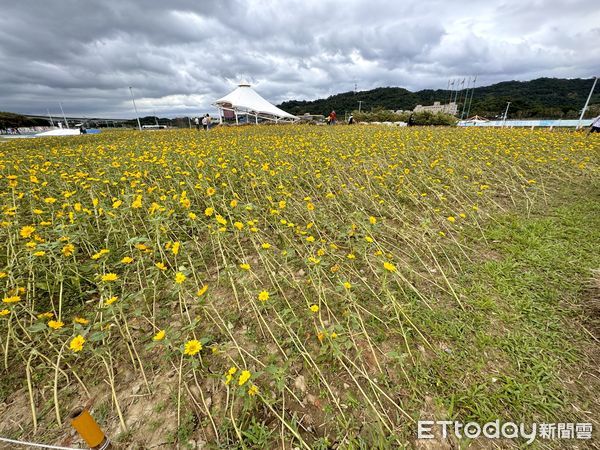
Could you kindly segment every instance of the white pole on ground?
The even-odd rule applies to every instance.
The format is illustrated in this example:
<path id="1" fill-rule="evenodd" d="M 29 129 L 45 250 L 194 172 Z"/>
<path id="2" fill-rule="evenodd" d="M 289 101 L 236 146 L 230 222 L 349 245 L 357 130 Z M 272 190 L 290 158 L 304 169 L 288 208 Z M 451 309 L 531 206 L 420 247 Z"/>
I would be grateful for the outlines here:
<path id="1" fill-rule="evenodd" d="M 68 122 L 65 115 L 61 102 L 59 102 L 59 105 L 65 122 L 65 126 L 66 126 L 68 130 L 69 127 Z"/>
<path id="2" fill-rule="evenodd" d="M 507 119 L 507 115 L 511 102 L 507 102 L 507 106 L 504 114 L 502 127 L 504 127 Z"/>
<path id="3" fill-rule="evenodd" d="M 361 106 L 363 101 L 358 101 L 359 106 L 358 111 L 360 114 L 361 110 Z"/>
<path id="4" fill-rule="evenodd" d="M 136 105 L 135 100 L 132 89 L 131 85 L 129 88 L 133 104 L 135 112 L 139 130 L 142 131 L 142 129 L 140 121 L 139 116 Z"/>
<path id="5" fill-rule="evenodd" d="M 48 107 L 47 110 L 48 114 L 51 124 L 51 126 L 54 127 L 54 124 L 53 119 L 50 113 Z"/>
<path id="6" fill-rule="evenodd" d="M 594 91 L 598 77 L 595 77 L 594 82 L 591 89 L 586 101 L 586 102 L 581 112 L 578 123 L 576 129 L 577 130 L 581 128 L 581 122 L 586 111 L 590 100 Z"/>
<path id="7" fill-rule="evenodd" d="M 193 128 L 192 127 L 191 122 L 191 118 L 188 116 L 189 129 Z"/>

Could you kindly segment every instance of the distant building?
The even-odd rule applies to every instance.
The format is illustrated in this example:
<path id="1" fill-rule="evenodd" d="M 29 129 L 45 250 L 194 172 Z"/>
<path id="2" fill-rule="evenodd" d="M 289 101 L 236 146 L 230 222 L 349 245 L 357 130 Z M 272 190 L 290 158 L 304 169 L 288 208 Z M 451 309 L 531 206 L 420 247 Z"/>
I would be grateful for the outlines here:
<path id="1" fill-rule="evenodd" d="M 433 105 L 428 106 L 418 105 L 414 108 L 413 112 L 417 113 L 420 112 L 424 112 L 428 111 L 434 113 L 443 113 L 447 114 L 456 115 L 458 111 L 458 107 L 455 101 L 448 104 L 442 104 L 441 105 L 439 101 L 435 101 Z"/>
<path id="2" fill-rule="evenodd" d="M 304 115 L 298 116 L 301 122 L 320 122 L 324 121 L 325 117 L 325 116 L 319 114 L 315 114 L 305 113 Z"/>

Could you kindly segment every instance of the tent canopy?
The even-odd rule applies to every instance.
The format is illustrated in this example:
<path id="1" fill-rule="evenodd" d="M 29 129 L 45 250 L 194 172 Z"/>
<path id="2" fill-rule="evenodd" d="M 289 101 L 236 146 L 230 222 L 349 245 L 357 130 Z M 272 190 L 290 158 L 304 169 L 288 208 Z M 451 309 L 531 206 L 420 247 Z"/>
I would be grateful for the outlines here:
<path id="1" fill-rule="evenodd" d="M 472 117 L 467 119 L 466 121 L 471 122 L 487 122 L 490 120 L 476 115 Z"/>
<path id="2" fill-rule="evenodd" d="M 277 121 L 294 121 L 298 118 L 276 107 L 253 90 L 249 84 L 240 84 L 236 89 L 227 95 L 215 101 L 214 105 L 222 112 L 222 116 L 228 117 L 227 112 L 233 112 L 236 119 L 238 114 L 247 115 L 251 115 L 258 119 L 259 117 L 263 119 Z"/>

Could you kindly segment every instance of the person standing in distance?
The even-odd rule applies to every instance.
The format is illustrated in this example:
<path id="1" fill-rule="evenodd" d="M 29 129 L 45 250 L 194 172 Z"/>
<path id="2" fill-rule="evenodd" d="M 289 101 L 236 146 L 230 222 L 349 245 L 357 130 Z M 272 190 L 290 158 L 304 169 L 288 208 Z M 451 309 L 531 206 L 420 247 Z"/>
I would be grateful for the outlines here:
<path id="1" fill-rule="evenodd" d="M 208 131 L 210 127 L 211 123 L 211 118 L 209 114 L 208 113 L 203 117 L 202 122 L 202 123 L 204 130 Z"/>
<path id="2" fill-rule="evenodd" d="M 337 115 L 335 111 L 333 109 L 329 115 L 329 124 L 331 125 L 335 125 L 337 119 Z"/>
<path id="3" fill-rule="evenodd" d="M 587 134 L 596 133 L 600 133 L 600 115 L 593 119 L 593 120 Z"/>

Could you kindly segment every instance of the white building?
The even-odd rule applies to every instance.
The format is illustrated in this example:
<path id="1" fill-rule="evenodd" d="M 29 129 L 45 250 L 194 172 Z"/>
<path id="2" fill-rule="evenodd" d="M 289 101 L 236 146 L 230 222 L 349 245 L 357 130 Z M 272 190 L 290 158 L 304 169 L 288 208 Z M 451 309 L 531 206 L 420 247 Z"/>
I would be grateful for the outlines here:
<path id="1" fill-rule="evenodd" d="M 424 112 L 428 111 L 434 113 L 443 113 L 447 114 L 456 115 L 458 111 L 458 107 L 455 101 L 448 104 L 442 104 L 441 105 L 439 101 L 435 101 L 433 105 L 428 106 L 418 105 L 414 108 L 413 112 L 417 113 L 420 112 Z"/>

